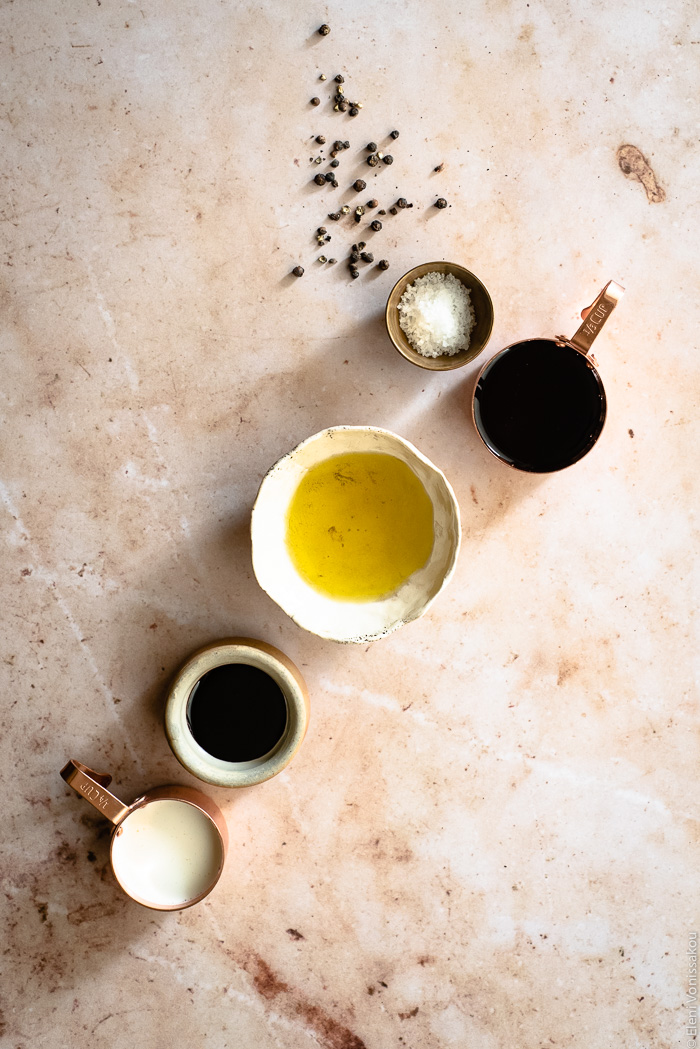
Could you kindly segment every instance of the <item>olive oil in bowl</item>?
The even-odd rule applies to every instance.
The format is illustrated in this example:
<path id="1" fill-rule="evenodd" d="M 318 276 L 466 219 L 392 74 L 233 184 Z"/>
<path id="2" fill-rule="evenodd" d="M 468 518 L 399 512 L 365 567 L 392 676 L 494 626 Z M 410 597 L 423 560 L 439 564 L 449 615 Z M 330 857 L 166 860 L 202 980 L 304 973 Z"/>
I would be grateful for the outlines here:
<path id="1" fill-rule="evenodd" d="M 433 504 L 420 480 L 407 464 L 393 455 L 379 452 L 351 451 L 320 461 L 308 469 L 292 497 L 286 521 L 286 542 L 290 557 L 299 575 L 317 591 L 336 600 L 370 603 L 391 594 L 428 561 L 434 545 Z"/>

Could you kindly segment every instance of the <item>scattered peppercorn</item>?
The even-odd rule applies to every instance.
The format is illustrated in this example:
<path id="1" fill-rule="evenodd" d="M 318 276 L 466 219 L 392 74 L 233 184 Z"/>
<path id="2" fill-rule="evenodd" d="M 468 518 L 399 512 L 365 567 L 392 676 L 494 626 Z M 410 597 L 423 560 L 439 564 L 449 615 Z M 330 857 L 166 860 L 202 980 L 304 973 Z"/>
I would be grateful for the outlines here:
<path id="1" fill-rule="evenodd" d="M 376 167 L 380 162 L 378 155 L 372 152 L 367 158 L 367 164 L 372 167 Z"/>
<path id="2" fill-rule="evenodd" d="M 320 105 L 320 99 L 317 97 L 313 97 L 310 101 L 311 105 L 316 106 Z"/>
<path id="3" fill-rule="evenodd" d="M 325 185 L 325 177 L 322 173 L 318 173 L 313 180 L 316 184 L 320 186 Z"/>
<path id="4" fill-rule="evenodd" d="M 384 259 L 383 259 L 378 262 L 378 268 L 382 270 L 386 270 L 389 268 L 389 264 L 388 260 Z"/>
<path id="5" fill-rule="evenodd" d="M 326 24 L 322 24 L 318 29 L 318 33 L 323 36 L 327 36 L 330 32 L 330 26 Z"/>
<path id="6" fill-rule="evenodd" d="M 441 172 L 444 168 L 444 163 L 440 163 L 434 168 L 434 172 Z"/>
<path id="7" fill-rule="evenodd" d="M 350 274 L 352 278 L 352 279 L 356 279 L 360 276 L 359 271 L 355 266 L 351 266 L 350 269 Z"/>
<path id="8" fill-rule="evenodd" d="M 328 218 L 334 221 L 338 221 L 340 218 L 340 212 L 333 212 L 335 213 L 330 213 L 328 214 Z"/>
<path id="9" fill-rule="evenodd" d="M 333 179 L 330 184 L 331 184 L 332 188 L 338 188 L 339 183 L 338 182 L 334 177 Z"/>
<path id="10" fill-rule="evenodd" d="M 443 209 L 448 206 L 447 202 L 445 198 L 439 197 L 435 202 L 435 207 L 439 209 Z"/>
<path id="11" fill-rule="evenodd" d="M 326 81 L 327 79 L 326 75 L 323 73 L 322 72 L 319 76 L 319 80 L 322 81 Z"/>
<path id="12" fill-rule="evenodd" d="M 378 147 L 376 143 L 375 142 L 371 142 L 367 144 L 366 149 L 368 152 L 373 153 L 377 151 Z"/>
<path id="13" fill-rule="evenodd" d="M 343 142 L 339 140 L 336 140 L 333 145 L 333 149 L 337 152 L 341 152 L 345 147 Z"/>
<path id="14" fill-rule="evenodd" d="M 371 200 L 367 202 L 366 207 L 372 209 L 377 207 L 378 205 L 378 201 L 374 198 L 371 199 Z"/>
<path id="15" fill-rule="evenodd" d="M 396 203 L 396 206 L 401 209 L 407 208 L 408 207 L 408 203 L 406 199 L 407 198 L 399 198 Z"/>
<path id="16" fill-rule="evenodd" d="M 326 256 L 321 254 L 318 258 L 318 262 L 322 263 L 326 263 L 328 261 Z"/>
<path id="17" fill-rule="evenodd" d="M 319 156 L 314 159 L 314 163 L 317 164 L 323 163 L 322 162 L 322 158 Z"/>
<path id="18" fill-rule="evenodd" d="M 334 174 L 331 172 L 327 172 L 324 177 L 325 177 L 325 181 L 331 183 L 334 181 Z"/>
<path id="19" fill-rule="evenodd" d="M 350 107 L 349 111 L 349 115 L 352 117 L 356 117 L 359 113 L 359 107 L 355 105 L 354 105 Z"/>
<path id="20" fill-rule="evenodd" d="M 400 132 L 397 130 L 393 130 L 391 133 L 391 138 L 396 140 L 399 136 Z"/>
<path id="21" fill-rule="evenodd" d="M 399 214 L 398 213 L 398 209 L 396 206 L 392 206 L 389 210 L 390 214 L 395 215 Z"/>
<path id="22" fill-rule="evenodd" d="M 363 251 L 359 257 L 366 263 L 372 263 L 374 260 L 374 256 L 371 252 L 367 252 Z"/>
<path id="23" fill-rule="evenodd" d="M 334 160 L 331 160 L 330 165 L 333 169 L 338 167 L 340 162 L 336 159 L 332 159 Z"/>
<path id="24" fill-rule="evenodd" d="M 292 270 L 293 275 L 300 277 L 304 274 L 304 269 L 302 266 L 298 265 Z"/>
<path id="25" fill-rule="evenodd" d="M 353 184 L 353 187 L 356 192 L 360 192 L 366 188 L 366 182 L 361 179 L 357 179 Z"/>
<path id="26" fill-rule="evenodd" d="M 385 216 L 387 212 L 383 209 L 380 209 L 378 212 L 379 215 Z"/>
<path id="27" fill-rule="evenodd" d="M 349 140 L 345 140 L 342 144 L 344 149 L 348 149 L 350 148 L 350 144 Z"/>
<path id="28" fill-rule="evenodd" d="M 338 111 L 342 112 L 346 112 L 348 108 L 347 102 L 344 101 L 337 103 L 337 107 Z"/>
<path id="29" fill-rule="evenodd" d="M 348 205 L 343 205 L 340 210 L 342 214 L 347 214 L 350 212 L 350 208 Z"/>
<path id="30" fill-rule="evenodd" d="M 366 242 L 362 241 L 360 241 L 357 246 L 359 251 L 362 251 L 366 246 Z"/>
<path id="31" fill-rule="evenodd" d="M 393 156 L 389 154 L 386 155 L 382 157 L 383 162 L 387 165 L 391 165 L 393 162 Z"/>
<path id="32" fill-rule="evenodd" d="M 339 103 L 346 100 L 344 98 L 344 89 L 340 86 L 339 86 L 335 95 L 334 101 Z"/>
<path id="33" fill-rule="evenodd" d="M 322 145 L 326 143 L 326 138 L 322 135 L 318 135 L 315 140 L 318 144 L 322 144 Z"/>
<path id="34" fill-rule="evenodd" d="M 349 262 L 351 265 L 356 263 L 360 257 L 359 251 L 353 250 L 349 257 Z"/>
<path id="35" fill-rule="evenodd" d="M 355 209 L 354 216 L 355 222 L 358 223 L 360 222 L 365 210 L 363 206 L 359 206 Z"/>
<path id="36" fill-rule="evenodd" d="M 344 83 L 344 78 L 341 74 L 337 74 L 334 78 L 336 82 L 340 84 Z"/>
<path id="37" fill-rule="evenodd" d="M 379 232 L 382 228 L 382 223 L 378 220 L 373 220 L 370 225 L 371 229 L 375 231 L 375 232 Z"/>
<path id="38" fill-rule="evenodd" d="M 317 228 L 317 235 L 325 235 L 327 232 L 327 228 L 322 226 Z"/>
<path id="39" fill-rule="evenodd" d="M 334 258 L 330 258 L 329 257 L 328 262 L 329 265 L 336 264 L 337 260 Z"/>

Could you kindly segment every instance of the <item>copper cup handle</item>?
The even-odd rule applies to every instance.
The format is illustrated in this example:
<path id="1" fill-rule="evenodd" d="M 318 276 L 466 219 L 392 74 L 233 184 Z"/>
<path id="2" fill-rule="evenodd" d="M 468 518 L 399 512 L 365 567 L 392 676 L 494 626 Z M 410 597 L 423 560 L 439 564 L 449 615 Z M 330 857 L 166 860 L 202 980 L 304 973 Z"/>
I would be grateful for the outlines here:
<path id="1" fill-rule="evenodd" d="M 610 314 L 621 298 L 625 288 L 613 281 L 609 281 L 591 305 L 580 312 L 584 321 L 570 340 L 562 336 L 557 337 L 557 341 L 568 343 L 585 354 L 589 352 L 592 344 Z"/>
<path id="2" fill-rule="evenodd" d="M 62 770 L 60 774 L 67 784 L 79 793 L 105 817 L 114 824 L 118 824 L 129 811 L 129 807 L 106 789 L 113 779 L 110 775 L 98 773 L 81 763 L 71 759 Z"/>

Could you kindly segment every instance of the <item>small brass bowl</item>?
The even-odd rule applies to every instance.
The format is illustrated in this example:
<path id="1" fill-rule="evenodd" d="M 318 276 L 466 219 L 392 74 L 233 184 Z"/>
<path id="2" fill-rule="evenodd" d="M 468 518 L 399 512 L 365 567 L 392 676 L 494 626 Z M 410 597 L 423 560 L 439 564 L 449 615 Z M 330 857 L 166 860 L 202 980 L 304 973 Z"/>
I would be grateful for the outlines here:
<path id="1" fill-rule="evenodd" d="M 388 335 L 398 352 L 411 363 L 427 370 L 444 371 L 456 369 L 475 359 L 487 345 L 492 331 L 494 316 L 492 300 L 486 288 L 474 274 L 460 265 L 446 262 L 431 262 L 414 267 L 400 278 L 390 293 L 386 307 L 385 318 Z M 471 334 L 468 348 L 451 355 L 442 355 L 434 358 L 424 356 L 412 347 L 400 326 L 398 304 L 407 286 L 431 271 L 453 275 L 469 289 L 476 322 Z"/>

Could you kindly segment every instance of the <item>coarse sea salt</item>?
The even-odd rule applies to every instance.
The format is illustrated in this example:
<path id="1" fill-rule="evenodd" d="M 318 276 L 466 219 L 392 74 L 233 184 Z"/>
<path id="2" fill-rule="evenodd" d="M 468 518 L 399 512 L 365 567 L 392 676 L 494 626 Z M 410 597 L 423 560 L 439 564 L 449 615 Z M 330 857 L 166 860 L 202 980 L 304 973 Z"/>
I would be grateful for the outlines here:
<path id="1" fill-rule="evenodd" d="M 427 357 L 450 356 L 468 348 L 471 332 L 475 324 L 475 314 L 470 298 L 470 291 L 453 274 L 431 271 L 418 278 L 406 288 L 398 304 L 400 326 L 412 347 L 420 354 Z"/>

